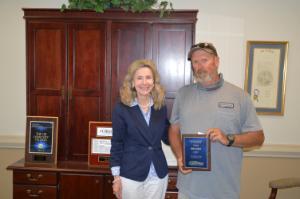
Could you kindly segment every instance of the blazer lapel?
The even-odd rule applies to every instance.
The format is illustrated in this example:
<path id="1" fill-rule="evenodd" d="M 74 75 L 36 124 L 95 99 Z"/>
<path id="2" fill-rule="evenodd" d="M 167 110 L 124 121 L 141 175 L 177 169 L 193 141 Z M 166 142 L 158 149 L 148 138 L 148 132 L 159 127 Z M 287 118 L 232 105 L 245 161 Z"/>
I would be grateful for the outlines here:
<path id="1" fill-rule="evenodd" d="M 153 107 L 151 110 L 151 115 L 150 119 L 149 126 L 152 131 L 151 134 L 152 136 L 152 140 L 154 143 L 157 138 L 157 136 L 160 136 L 159 133 L 158 133 L 154 130 L 158 127 L 153 124 L 157 124 L 156 120 L 159 120 L 163 118 L 160 118 L 160 114 L 159 110 L 155 110 Z"/>
<path id="2" fill-rule="evenodd" d="M 135 106 L 130 108 L 132 117 L 136 120 L 136 122 L 135 124 L 141 134 L 147 141 L 147 142 L 151 143 L 151 139 L 152 137 L 150 129 L 146 122 L 142 113 L 138 106 Z M 151 116 L 152 118 L 152 113 Z M 150 121 L 151 123 L 151 118 Z"/>

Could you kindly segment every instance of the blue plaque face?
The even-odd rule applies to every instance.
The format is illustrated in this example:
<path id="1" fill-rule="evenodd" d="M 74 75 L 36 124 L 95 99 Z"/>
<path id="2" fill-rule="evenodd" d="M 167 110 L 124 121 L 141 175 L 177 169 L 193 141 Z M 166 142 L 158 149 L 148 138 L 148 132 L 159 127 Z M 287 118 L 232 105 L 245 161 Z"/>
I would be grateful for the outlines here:
<path id="1" fill-rule="evenodd" d="M 30 134 L 29 153 L 52 154 L 53 136 L 53 122 L 37 121 L 31 121 L 30 124 Z"/>
<path id="2" fill-rule="evenodd" d="M 184 167 L 185 169 L 200 170 L 207 171 L 211 170 L 210 159 L 210 141 L 205 135 L 189 134 L 184 134 L 182 135 L 183 143 L 183 151 Z"/>

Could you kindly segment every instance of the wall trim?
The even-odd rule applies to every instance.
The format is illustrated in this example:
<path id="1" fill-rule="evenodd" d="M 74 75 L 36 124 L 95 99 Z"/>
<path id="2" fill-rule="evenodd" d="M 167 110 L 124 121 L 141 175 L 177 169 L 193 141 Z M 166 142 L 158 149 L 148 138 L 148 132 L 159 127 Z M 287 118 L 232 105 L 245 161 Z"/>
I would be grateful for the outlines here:
<path id="1" fill-rule="evenodd" d="M 13 134 L 15 135 L 0 135 L 0 148 L 4 148 L 8 149 L 11 148 L 20 149 L 24 149 L 25 147 L 25 135 L 19 135 Z"/>
<path id="2" fill-rule="evenodd" d="M 245 149 L 244 152 L 244 157 L 262 157 L 289 158 L 300 158 L 300 145 L 288 145 L 270 144 L 266 144 L 259 148 L 251 149 Z"/>
<path id="3" fill-rule="evenodd" d="M 300 158 L 300 145 L 288 145 L 270 144 L 266 144 L 259 148 L 249 148 L 245 149 L 243 153 L 244 157 L 268 157 L 273 158 L 271 157 L 278 158 Z M 19 135 L 13 134 L 15 135 L 0 135 L 0 148 L 9 148 L 24 149 L 25 147 L 25 135 Z M 175 164 L 176 164 L 176 161 L 171 158 L 168 163 Z M 171 154 L 166 154 L 169 155 Z"/>

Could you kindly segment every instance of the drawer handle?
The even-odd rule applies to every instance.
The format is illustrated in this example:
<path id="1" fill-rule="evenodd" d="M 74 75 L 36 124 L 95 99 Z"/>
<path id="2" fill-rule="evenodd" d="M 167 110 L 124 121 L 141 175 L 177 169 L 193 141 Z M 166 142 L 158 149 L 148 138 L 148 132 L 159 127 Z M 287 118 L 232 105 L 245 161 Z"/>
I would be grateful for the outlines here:
<path id="1" fill-rule="evenodd" d="M 37 177 L 38 178 L 31 177 L 33 176 L 29 173 L 26 175 L 29 181 L 35 181 L 33 182 L 37 181 L 43 177 L 43 175 L 42 174 L 38 174 Z"/>
<path id="2" fill-rule="evenodd" d="M 31 189 L 27 189 L 26 191 L 29 197 L 34 198 L 40 197 L 40 195 L 44 192 L 42 190 L 38 190 L 37 193 L 32 193 L 32 190 Z"/>

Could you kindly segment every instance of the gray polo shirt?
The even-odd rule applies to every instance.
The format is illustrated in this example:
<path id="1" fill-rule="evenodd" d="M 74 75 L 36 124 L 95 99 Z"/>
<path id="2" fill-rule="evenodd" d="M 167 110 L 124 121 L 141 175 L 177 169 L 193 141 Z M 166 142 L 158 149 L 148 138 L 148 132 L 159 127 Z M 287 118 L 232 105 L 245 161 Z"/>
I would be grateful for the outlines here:
<path id="1" fill-rule="evenodd" d="M 219 82 L 208 88 L 204 88 L 199 84 L 192 84 L 184 87 L 179 90 L 175 99 L 172 111 L 171 120 L 172 125 L 179 122 L 181 134 L 204 132 L 209 128 L 220 128 L 226 134 L 239 134 L 243 132 L 262 130 L 261 126 L 250 98 L 243 90 L 223 80 L 222 75 L 220 75 L 221 78 Z M 235 147 L 228 147 L 223 145 L 218 142 L 213 142 L 211 145 L 211 171 L 194 171 L 190 174 L 184 175 L 179 172 L 177 184 L 178 190 L 186 195 L 191 199 L 238 199 L 240 191 L 240 174 L 243 154 L 241 148 Z"/>

